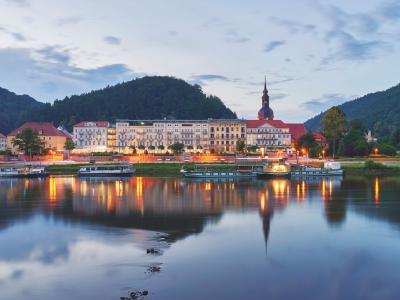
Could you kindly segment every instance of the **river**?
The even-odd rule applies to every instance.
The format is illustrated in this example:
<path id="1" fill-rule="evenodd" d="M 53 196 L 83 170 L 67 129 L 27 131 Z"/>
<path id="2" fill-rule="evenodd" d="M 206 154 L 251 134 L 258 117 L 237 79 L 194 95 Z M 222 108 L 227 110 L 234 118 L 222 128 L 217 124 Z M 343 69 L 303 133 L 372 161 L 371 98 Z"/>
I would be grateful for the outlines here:
<path id="1" fill-rule="evenodd" d="M 208 182 L 174 178 L 135 177 L 126 179 L 83 179 L 62 176 L 43 179 L 0 179 L 0 299 L 9 300 L 119 299 L 135 291 L 149 291 L 148 299 L 353 299 L 399 299 L 400 289 L 400 178 L 384 178 L 348 177 L 340 179 L 212 181 Z M 156 254 L 146 253 L 149 248 L 156 248 Z"/>

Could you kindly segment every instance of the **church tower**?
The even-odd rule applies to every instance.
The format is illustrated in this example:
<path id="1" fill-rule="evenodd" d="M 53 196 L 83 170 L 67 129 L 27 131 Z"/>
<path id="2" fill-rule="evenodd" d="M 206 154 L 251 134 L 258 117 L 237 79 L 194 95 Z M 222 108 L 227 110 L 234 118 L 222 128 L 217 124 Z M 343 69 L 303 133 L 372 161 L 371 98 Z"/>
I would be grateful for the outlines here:
<path id="1" fill-rule="evenodd" d="M 270 100 L 266 84 L 266 78 L 265 78 L 263 94 L 262 99 L 262 106 L 258 113 L 258 119 L 261 120 L 272 120 L 274 119 L 274 115 L 273 111 L 270 107 Z"/>

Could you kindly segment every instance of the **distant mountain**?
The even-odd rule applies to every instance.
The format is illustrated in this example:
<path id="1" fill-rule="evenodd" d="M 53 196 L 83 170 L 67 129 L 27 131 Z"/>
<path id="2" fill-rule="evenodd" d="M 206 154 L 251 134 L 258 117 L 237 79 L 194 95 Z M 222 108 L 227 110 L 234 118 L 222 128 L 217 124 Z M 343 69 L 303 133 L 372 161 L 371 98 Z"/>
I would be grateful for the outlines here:
<path id="1" fill-rule="evenodd" d="M 390 131 L 397 127 L 398 129 L 400 126 L 400 84 L 385 91 L 378 92 L 369 94 L 360 98 L 345 103 L 339 106 L 344 110 L 348 119 L 349 120 L 357 118 L 364 122 L 367 128 L 375 131 L 379 133 Z M 305 125 L 308 130 L 317 130 L 321 128 L 321 121 L 323 116 L 323 112 L 315 117 L 307 121 Z"/>
<path id="2" fill-rule="evenodd" d="M 34 105 L 28 107 L 23 111 L 29 111 L 29 115 L 24 113 L 20 116 L 13 115 L 8 119 L 12 120 L 11 125 L 5 124 L 0 126 L 0 130 L 9 131 L 22 121 L 49 121 L 57 125 L 63 125 L 70 129 L 74 123 L 86 120 L 90 121 L 99 120 L 114 121 L 118 119 L 159 119 L 163 118 L 176 119 L 237 118 L 236 114 L 226 107 L 222 101 L 216 96 L 208 96 L 203 93 L 199 85 L 191 85 L 182 80 L 171 77 L 155 77 L 144 77 L 80 95 L 75 95 L 61 100 L 57 100 L 52 104 L 42 104 L 36 101 Z M 18 106 L 10 107 L 14 112 L 20 111 L 25 105 Z M 27 96 L 22 96 L 30 99 L 35 100 Z"/>
<path id="3" fill-rule="evenodd" d="M 26 119 L 31 111 L 44 107 L 43 103 L 37 101 L 31 97 L 27 95 L 18 95 L 5 89 L 0 87 L 0 133 L 7 134 L 11 131 L 24 120 Z"/>

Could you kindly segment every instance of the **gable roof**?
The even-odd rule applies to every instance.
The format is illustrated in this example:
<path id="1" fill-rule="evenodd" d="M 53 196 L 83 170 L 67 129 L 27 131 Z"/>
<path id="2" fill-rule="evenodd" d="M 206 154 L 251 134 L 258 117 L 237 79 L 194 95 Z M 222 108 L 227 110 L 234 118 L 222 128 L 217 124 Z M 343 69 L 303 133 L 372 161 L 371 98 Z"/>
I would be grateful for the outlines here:
<path id="1" fill-rule="evenodd" d="M 16 129 L 15 129 L 8 135 L 11 136 L 15 136 L 20 133 L 25 129 L 30 128 L 35 130 L 38 131 L 39 135 L 44 136 L 54 136 L 67 137 L 64 133 L 55 128 L 53 124 L 48 122 L 29 122 L 25 123 Z"/>
<path id="2" fill-rule="evenodd" d="M 326 143 L 327 141 L 326 137 L 319 132 L 315 131 L 312 133 L 316 141 L 322 143 Z"/>
<path id="3" fill-rule="evenodd" d="M 303 123 L 290 123 L 285 125 L 289 126 L 288 127 L 292 137 L 292 140 L 295 142 L 302 136 L 307 133 L 307 131 Z"/>
<path id="4" fill-rule="evenodd" d="M 90 127 L 92 126 L 87 126 L 87 123 L 95 124 L 96 127 L 109 127 L 110 123 L 107 121 L 83 121 L 78 123 L 72 126 L 75 127 Z"/>
<path id="5" fill-rule="evenodd" d="M 1 132 L 0 134 L 0 138 L 6 138 L 6 136 L 4 136 Z"/>
<path id="6" fill-rule="evenodd" d="M 247 129 L 248 128 L 257 128 L 263 125 L 268 124 L 276 128 L 288 128 L 287 124 L 280 120 L 246 120 Z"/>

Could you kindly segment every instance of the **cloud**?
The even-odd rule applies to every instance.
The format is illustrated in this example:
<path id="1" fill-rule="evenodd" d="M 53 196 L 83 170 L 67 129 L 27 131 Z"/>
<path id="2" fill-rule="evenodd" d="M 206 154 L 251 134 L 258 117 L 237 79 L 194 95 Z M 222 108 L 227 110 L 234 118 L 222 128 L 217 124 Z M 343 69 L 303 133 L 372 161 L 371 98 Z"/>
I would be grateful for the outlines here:
<path id="1" fill-rule="evenodd" d="M 117 45 L 121 44 L 121 39 L 117 37 L 113 36 L 105 36 L 104 39 L 105 42 L 111 45 Z"/>
<path id="2" fill-rule="evenodd" d="M 70 17 L 60 18 L 55 21 L 55 22 L 57 26 L 63 26 L 71 24 L 75 24 L 80 22 L 84 20 L 82 19 L 84 18 L 76 16 L 72 16 Z"/>
<path id="3" fill-rule="evenodd" d="M 71 58 L 70 54 L 68 50 L 62 50 L 61 47 L 57 46 L 48 46 L 35 51 L 40 54 L 41 54 L 46 61 L 56 62 L 67 63 L 69 62 Z"/>
<path id="4" fill-rule="evenodd" d="M 302 107 L 307 110 L 313 113 L 319 113 L 328 109 L 334 106 L 339 105 L 343 103 L 351 100 L 357 98 L 357 96 L 345 96 L 341 94 L 333 93 L 331 94 L 325 94 L 318 98 L 310 100 L 302 104 Z"/>
<path id="5" fill-rule="evenodd" d="M 356 38 L 349 33 L 342 31 L 333 31 L 328 35 L 327 39 L 330 43 L 330 41 L 336 41 L 337 47 L 335 51 L 331 54 L 326 57 L 322 59 L 322 64 L 327 64 L 333 61 L 345 60 L 349 60 L 360 61 L 369 59 L 374 58 L 376 53 L 380 50 L 388 48 L 389 46 L 386 42 L 379 40 L 361 40 Z"/>
<path id="6" fill-rule="evenodd" d="M 23 6 L 28 6 L 30 1 L 28 0 L 6 0 L 6 1 L 17 4 Z"/>
<path id="7" fill-rule="evenodd" d="M 315 34 L 316 32 L 316 26 L 311 24 L 304 24 L 294 21 L 282 19 L 275 17 L 269 17 L 268 19 L 278 26 L 282 27 L 289 31 L 289 32 L 293 34 L 310 33 Z"/>
<path id="8" fill-rule="evenodd" d="M 226 82 L 233 81 L 225 76 L 214 74 L 201 74 L 199 75 L 194 75 L 190 77 L 188 81 L 193 84 L 197 84 L 203 86 L 207 84 L 207 82 L 212 81 L 224 81 Z"/>
<path id="9" fill-rule="evenodd" d="M 397 0 L 395 1 L 393 1 L 382 6 L 381 10 L 380 11 L 382 16 L 386 18 L 387 19 L 394 21 L 399 21 L 400 19 L 400 2 Z"/>
<path id="10" fill-rule="evenodd" d="M 92 90 L 97 89 L 123 81 L 129 80 L 135 77 L 140 77 L 144 75 L 143 73 L 137 73 L 124 64 L 112 64 L 89 68 L 82 68 L 71 63 L 71 55 L 57 46 L 49 46 L 49 47 L 34 50 L 25 48 L 6 48 L 0 49 L 0 81 L 3 87 L 20 94 L 27 94 L 41 101 L 52 101 L 55 99 L 60 99 L 70 95 L 83 93 Z"/>
<path id="11" fill-rule="evenodd" d="M 232 28 L 228 30 L 227 30 L 225 34 L 225 40 L 231 43 L 245 43 L 249 41 L 250 39 L 247 37 L 242 36 L 238 33 L 236 29 L 232 29 Z"/>
<path id="12" fill-rule="evenodd" d="M 17 41 L 22 42 L 27 40 L 27 39 L 22 33 L 11 31 L 3 27 L 0 27 L 0 32 L 3 32 L 15 39 Z"/>
<path id="13" fill-rule="evenodd" d="M 277 41 L 272 41 L 267 44 L 264 49 L 264 53 L 265 51 L 266 53 L 274 51 L 275 49 L 286 44 L 286 41 L 282 40 L 275 40 Z"/>

